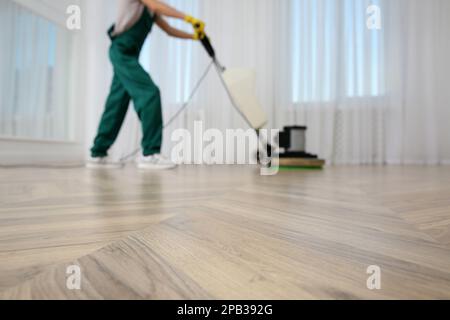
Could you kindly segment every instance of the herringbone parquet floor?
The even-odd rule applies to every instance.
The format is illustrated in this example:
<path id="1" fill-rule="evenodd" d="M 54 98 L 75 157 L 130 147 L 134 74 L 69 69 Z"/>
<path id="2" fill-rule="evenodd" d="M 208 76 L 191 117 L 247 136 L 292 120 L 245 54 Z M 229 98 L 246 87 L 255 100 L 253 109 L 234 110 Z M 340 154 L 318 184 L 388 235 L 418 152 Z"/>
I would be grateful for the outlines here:
<path id="1" fill-rule="evenodd" d="M 254 167 L 196 167 L 192 166 L 166 172 L 142 172 L 132 168 L 116 171 L 28 169 L 0 169 L 0 297 L 4 299 L 245 299 L 428 299 L 450 298 L 450 167 L 331 167 L 321 171 L 287 171 L 271 177 L 260 176 Z M 77 264 L 81 269 L 81 290 L 68 290 L 66 268 Z M 373 264 L 381 268 L 381 290 L 367 289 L 367 268 Z"/>

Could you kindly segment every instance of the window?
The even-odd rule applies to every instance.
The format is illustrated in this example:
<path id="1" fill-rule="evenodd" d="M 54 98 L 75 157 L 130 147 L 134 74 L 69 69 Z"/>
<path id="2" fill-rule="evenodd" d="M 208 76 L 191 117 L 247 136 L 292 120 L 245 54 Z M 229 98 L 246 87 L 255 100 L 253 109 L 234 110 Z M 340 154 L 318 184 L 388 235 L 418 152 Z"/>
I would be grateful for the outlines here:
<path id="1" fill-rule="evenodd" d="M 0 136 L 41 140 L 55 140 L 66 141 L 71 139 L 71 132 L 69 122 L 69 98 L 68 93 L 70 74 L 69 66 L 70 60 L 71 36 L 70 32 L 53 22 L 10 0 L 0 0 L 0 39 L 3 44 L 0 60 Z"/>
<path id="2" fill-rule="evenodd" d="M 294 103 L 325 101 L 331 101 L 342 98 L 377 96 L 384 94 L 383 42 L 383 30 L 369 30 L 366 25 L 367 15 L 366 10 L 369 5 L 379 5 L 379 0 L 368 1 L 360 0 L 345 0 L 341 1 L 331 0 L 291 0 L 291 6 L 292 74 L 292 98 Z"/>

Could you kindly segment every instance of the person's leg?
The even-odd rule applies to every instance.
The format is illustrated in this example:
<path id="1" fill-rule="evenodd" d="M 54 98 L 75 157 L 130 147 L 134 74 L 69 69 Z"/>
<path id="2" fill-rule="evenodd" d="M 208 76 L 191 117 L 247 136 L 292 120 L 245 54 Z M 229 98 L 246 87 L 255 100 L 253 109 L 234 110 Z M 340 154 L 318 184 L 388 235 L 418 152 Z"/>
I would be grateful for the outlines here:
<path id="1" fill-rule="evenodd" d="M 130 96 L 121 82 L 117 74 L 115 74 L 112 83 L 109 96 L 108 97 L 103 115 L 99 126 L 98 133 L 95 139 L 91 152 L 92 157 L 106 157 L 109 149 L 115 141 L 119 133 L 127 112 L 130 100 Z"/>
<path id="2" fill-rule="evenodd" d="M 116 62 L 117 68 L 116 72 L 122 83 L 133 101 L 137 113 L 142 124 L 143 136 L 142 145 L 144 157 L 160 153 L 162 141 L 163 124 L 160 91 L 146 71 L 141 67 L 137 58 L 129 56 L 118 55 L 114 58 L 121 60 Z"/>

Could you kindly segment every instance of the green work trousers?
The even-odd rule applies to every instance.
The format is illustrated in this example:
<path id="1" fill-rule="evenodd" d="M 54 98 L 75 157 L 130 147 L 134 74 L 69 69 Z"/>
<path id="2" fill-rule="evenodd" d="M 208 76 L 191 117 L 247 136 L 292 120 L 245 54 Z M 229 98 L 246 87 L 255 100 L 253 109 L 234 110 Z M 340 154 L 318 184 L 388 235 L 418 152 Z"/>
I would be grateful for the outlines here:
<path id="1" fill-rule="evenodd" d="M 126 115 L 131 99 L 135 108 L 142 125 L 143 137 L 142 143 L 143 155 L 147 156 L 159 153 L 161 148 L 163 124 L 162 118 L 161 99 L 159 88 L 154 83 L 148 74 L 139 63 L 139 56 L 144 42 L 152 28 L 154 20 L 148 10 L 144 10 L 141 18 L 132 28 L 117 36 L 113 36 L 114 26 L 108 31 L 112 42 L 109 52 L 114 71 L 114 76 L 105 108 L 91 152 L 93 157 L 104 157 L 117 138 Z"/>

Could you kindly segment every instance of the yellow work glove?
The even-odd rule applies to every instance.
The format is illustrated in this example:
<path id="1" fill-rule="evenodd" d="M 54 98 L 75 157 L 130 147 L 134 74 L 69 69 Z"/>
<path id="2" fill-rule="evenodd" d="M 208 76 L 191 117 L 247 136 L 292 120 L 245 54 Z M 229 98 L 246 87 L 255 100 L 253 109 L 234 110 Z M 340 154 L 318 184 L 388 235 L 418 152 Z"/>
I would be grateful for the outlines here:
<path id="1" fill-rule="evenodd" d="M 195 32 L 194 37 L 193 35 L 194 40 L 200 40 L 204 38 L 205 36 L 205 23 L 202 21 L 191 16 L 186 16 L 185 19 L 186 22 L 190 23 L 193 27 Z"/>
<path id="2" fill-rule="evenodd" d="M 205 37 L 205 33 L 201 32 L 202 33 L 196 32 L 195 32 L 193 36 L 193 40 L 201 40 Z"/>

